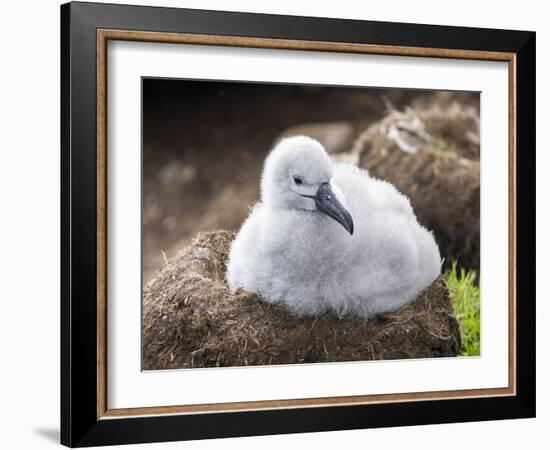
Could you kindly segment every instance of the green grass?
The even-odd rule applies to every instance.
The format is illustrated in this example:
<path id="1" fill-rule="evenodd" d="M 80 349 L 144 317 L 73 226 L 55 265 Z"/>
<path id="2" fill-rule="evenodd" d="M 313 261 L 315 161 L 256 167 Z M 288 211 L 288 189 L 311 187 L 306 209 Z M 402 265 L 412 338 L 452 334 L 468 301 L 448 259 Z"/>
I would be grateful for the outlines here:
<path id="1" fill-rule="evenodd" d="M 457 270 L 457 263 L 453 262 L 452 267 L 444 273 L 444 278 L 449 289 L 453 305 L 454 313 L 460 325 L 462 341 L 462 346 L 459 354 L 462 356 L 480 356 L 480 291 L 479 286 L 474 283 L 476 276 L 476 271 L 467 271 L 462 268 Z"/>

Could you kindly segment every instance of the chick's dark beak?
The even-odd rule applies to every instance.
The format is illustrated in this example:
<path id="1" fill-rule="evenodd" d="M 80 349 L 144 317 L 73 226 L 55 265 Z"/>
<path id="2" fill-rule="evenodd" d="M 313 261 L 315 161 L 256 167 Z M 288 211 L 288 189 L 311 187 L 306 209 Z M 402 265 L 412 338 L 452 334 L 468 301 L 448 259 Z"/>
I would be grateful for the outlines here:
<path id="1" fill-rule="evenodd" d="M 336 196 L 329 183 L 322 183 L 317 192 L 314 199 L 317 210 L 325 214 L 340 224 L 353 236 L 354 227 L 353 220 L 350 214 L 339 201 Z"/>

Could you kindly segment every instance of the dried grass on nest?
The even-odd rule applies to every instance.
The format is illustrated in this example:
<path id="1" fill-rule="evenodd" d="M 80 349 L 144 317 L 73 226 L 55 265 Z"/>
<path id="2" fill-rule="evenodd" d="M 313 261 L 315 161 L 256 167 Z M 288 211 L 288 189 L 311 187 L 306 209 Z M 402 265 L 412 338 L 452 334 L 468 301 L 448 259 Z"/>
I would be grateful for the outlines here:
<path id="1" fill-rule="evenodd" d="M 167 263 L 144 288 L 143 329 L 143 366 L 145 370 L 184 368 L 281 364 L 455 356 L 460 346 L 460 334 L 458 324 L 453 315 L 447 288 L 440 277 L 415 302 L 397 312 L 377 317 L 367 321 L 351 317 L 339 318 L 329 315 L 317 317 L 296 317 L 280 307 L 266 303 L 254 295 L 236 295 L 229 291 L 224 281 L 225 263 L 234 234 L 226 231 L 199 234 L 192 244 Z"/>

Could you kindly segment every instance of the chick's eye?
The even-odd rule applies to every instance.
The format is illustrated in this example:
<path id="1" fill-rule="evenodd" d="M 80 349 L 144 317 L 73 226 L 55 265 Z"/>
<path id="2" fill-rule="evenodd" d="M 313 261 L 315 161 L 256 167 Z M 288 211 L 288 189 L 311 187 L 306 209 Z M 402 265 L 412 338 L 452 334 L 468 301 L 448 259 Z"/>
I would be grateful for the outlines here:
<path id="1" fill-rule="evenodd" d="M 293 177 L 294 183 L 297 185 L 301 185 L 303 183 L 302 179 L 301 179 L 298 177 Z"/>

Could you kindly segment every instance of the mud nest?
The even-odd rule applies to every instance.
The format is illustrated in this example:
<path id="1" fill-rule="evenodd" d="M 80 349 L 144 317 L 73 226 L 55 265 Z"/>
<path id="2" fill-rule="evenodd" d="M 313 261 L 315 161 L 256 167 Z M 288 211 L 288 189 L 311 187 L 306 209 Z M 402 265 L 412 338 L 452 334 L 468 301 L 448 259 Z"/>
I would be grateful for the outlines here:
<path id="1" fill-rule="evenodd" d="M 193 242 L 165 265 L 144 288 L 142 340 L 143 369 L 147 370 L 304 363 L 456 356 L 460 346 L 459 326 L 453 315 L 448 290 L 440 277 L 411 304 L 394 313 L 382 315 L 369 320 L 348 317 L 340 318 L 330 315 L 311 317 L 296 317 L 281 307 L 269 304 L 254 295 L 233 294 L 227 287 L 224 279 L 226 259 L 234 233 L 223 231 L 200 233 Z"/>

